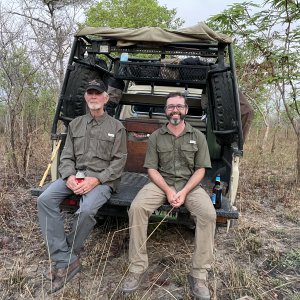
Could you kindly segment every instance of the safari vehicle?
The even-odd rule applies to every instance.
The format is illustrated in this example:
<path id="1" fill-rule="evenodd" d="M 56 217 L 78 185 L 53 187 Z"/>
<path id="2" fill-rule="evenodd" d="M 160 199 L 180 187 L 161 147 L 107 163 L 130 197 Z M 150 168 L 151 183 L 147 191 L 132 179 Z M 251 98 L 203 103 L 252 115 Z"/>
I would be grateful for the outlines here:
<path id="1" fill-rule="evenodd" d="M 68 125 L 71 120 L 86 113 L 87 109 L 83 96 L 87 83 L 94 78 L 102 79 L 107 86 L 110 98 L 106 108 L 109 114 L 122 121 L 127 131 L 128 141 L 128 159 L 118 192 L 113 195 L 106 205 L 99 210 L 99 216 L 127 216 L 127 210 L 138 191 L 148 181 L 147 172 L 143 165 L 149 135 L 167 122 L 164 113 L 165 97 L 169 92 L 178 91 L 186 93 L 189 112 L 186 120 L 205 134 L 208 144 L 213 169 L 207 170 L 202 186 L 211 194 L 216 174 L 220 173 L 223 190 L 222 208 L 217 209 L 218 223 L 228 224 L 227 220 L 238 219 L 238 211 L 234 206 L 237 190 L 239 174 L 239 160 L 243 152 L 243 140 L 233 50 L 230 37 L 214 32 L 203 23 L 185 29 L 171 30 L 150 27 L 137 29 L 105 28 L 83 28 L 75 36 L 61 92 L 54 117 L 51 135 L 53 142 L 53 150 L 51 170 L 52 181 L 59 177 L 57 169 Z M 167 221 L 190 225 L 192 219 L 184 206 L 172 211 L 171 215 L 167 214 L 171 207 L 167 204 L 160 207 L 152 216 L 160 219 L 166 216 Z M 77 208 L 79 198 L 75 196 L 67 199 L 62 204 L 63 208 Z M 32 190 L 33 195 L 38 196 L 47 186 L 41 182 L 40 187 Z M 59 133 L 58 128 L 65 128 Z"/>

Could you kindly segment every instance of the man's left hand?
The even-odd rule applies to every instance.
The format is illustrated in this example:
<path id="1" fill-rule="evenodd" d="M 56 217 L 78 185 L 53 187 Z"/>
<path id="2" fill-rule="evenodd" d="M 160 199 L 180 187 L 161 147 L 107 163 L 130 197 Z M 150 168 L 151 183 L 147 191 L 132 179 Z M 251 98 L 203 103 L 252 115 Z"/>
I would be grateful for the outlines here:
<path id="1" fill-rule="evenodd" d="M 183 204 L 184 204 L 187 194 L 182 190 L 180 191 L 176 194 L 171 202 L 171 204 L 174 208 L 178 208 L 179 207 Z"/>
<path id="2" fill-rule="evenodd" d="M 80 195 L 86 194 L 98 185 L 100 184 L 100 180 L 94 177 L 85 177 L 83 181 L 82 182 L 77 184 L 77 187 L 73 190 L 75 194 Z"/>

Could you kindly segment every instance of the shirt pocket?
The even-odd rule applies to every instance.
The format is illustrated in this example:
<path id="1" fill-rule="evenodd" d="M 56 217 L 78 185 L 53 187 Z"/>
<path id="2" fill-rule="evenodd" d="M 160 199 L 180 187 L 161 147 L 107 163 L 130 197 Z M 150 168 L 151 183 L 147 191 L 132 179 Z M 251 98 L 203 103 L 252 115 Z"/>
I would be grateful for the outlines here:
<path id="1" fill-rule="evenodd" d="M 79 157 L 79 156 L 83 155 L 84 151 L 85 143 L 85 135 L 82 133 L 76 133 L 78 134 L 73 134 L 73 139 L 74 151 L 75 157 Z"/>
<path id="2" fill-rule="evenodd" d="M 96 156 L 97 157 L 103 160 L 109 161 L 112 159 L 113 155 L 113 153 L 114 137 L 103 135 L 104 136 L 100 136 L 97 141 L 97 149 L 95 154 Z"/>
<path id="3" fill-rule="evenodd" d="M 163 169 L 167 169 L 170 168 L 173 161 L 173 148 L 171 147 L 164 146 L 160 146 L 157 148 L 160 165 Z"/>
<path id="4" fill-rule="evenodd" d="M 195 155 L 198 150 L 198 146 L 195 144 L 185 144 L 181 145 L 181 152 L 183 160 L 183 164 L 186 165 L 186 164 L 190 167 L 194 167 L 195 163 Z"/>

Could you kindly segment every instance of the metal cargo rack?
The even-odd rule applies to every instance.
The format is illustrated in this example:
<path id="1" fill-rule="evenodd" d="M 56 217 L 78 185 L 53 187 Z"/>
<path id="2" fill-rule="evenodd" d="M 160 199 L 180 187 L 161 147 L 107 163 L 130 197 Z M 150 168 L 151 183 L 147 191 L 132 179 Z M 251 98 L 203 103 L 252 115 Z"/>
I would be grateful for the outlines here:
<path id="1" fill-rule="evenodd" d="M 146 45 L 136 45 L 129 47 L 124 47 L 120 48 L 114 45 L 116 41 L 108 39 L 94 40 L 89 37 L 82 36 L 75 39 L 73 47 L 74 55 L 74 62 L 91 66 L 108 75 L 123 80 L 130 80 L 137 83 L 141 82 L 150 81 L 154 84 L 160 84 L 167 85 L 167 84 L 184 86 L 188 85 L 197 86 L 205 86 L 208 72 L 210 68 L 209 66 L 216 63 L 223 67 L 224 61 L 226 44 L 209 43 L 174 43 L 162 46 L 154 46 L 150 48 Z M 189 57 L 196 57 L 200 59 L 200 64 L 168 63 L 163 62 L 167 58 L 176 58 L 180 59 Z M 104 69 L 97 65 L 96 58 L 100 55 L 108 58 L 108 69 Z M 128 53 L 129 57 L 128 61 L 120 61 L 120 57 L 122 53 Z M 87 56 L 90 63 L 87 63 L 86 58 Z"/>
<path id="2" fill-rule="evenodd" d="M 115 70 L 114 74 L 116 78 L 127 80 L 131 80 L 136 82 L 141 81 L 147 81 L 163 83 L 190 84 L 200 84 L 204 85 L 206 81 L 208 69 L 208 66 L 194 65 L 185 65 L 167 64 L 152 62 L 133 62 L 129 61 L 127 62 L 119 62 L 115 64 Z"/>

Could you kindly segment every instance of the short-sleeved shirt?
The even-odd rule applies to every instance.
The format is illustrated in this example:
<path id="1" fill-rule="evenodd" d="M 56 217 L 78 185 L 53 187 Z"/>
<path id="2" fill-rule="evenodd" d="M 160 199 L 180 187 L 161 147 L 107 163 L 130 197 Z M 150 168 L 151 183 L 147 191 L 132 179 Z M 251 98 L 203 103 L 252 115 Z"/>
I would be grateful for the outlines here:
<path id="1" fill-rule="evenodd" d="M 102 184 L 108 184 L 114 191 L 118 184 L 126 163 L 127 155 L 127 145 L 125 128 L 121 122 L 111 117 L 106 113 L 98 118 L 93 118 L 90 114 L 86 114 L 75 119 L 69 124 L 67 137 L 60 161 L 59 171 L 63 179 L 76 174 L 77 170 L 84 170 L 87 177 L 97 177 Z"/>
<path id="2" fill-rule="evenodd" d="M 144 166 L 145 168 L 158 170 L 169 186 L 174 186 L 177 191 L 181 190 L 196 170 L 200 168 L 211 168 L 211 164 L 209 152 L 206 139 L 203 133 L 198 130 L 187 123 L 186 124 L 184 131 L 177 137 L 170 132 L 166 125 L 152 133 L 149 139 L 147 151 Z"/>

